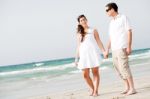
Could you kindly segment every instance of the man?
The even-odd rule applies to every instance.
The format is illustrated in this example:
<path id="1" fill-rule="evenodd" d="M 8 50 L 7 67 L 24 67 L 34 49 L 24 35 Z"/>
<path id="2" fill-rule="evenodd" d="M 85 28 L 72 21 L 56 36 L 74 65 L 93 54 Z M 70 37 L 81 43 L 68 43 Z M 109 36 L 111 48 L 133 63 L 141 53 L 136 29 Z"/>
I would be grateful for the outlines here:
<path id="1" fill-rule="evenodd" d="M 113 64 L 119 75 L 123 80 L 125 83 L 125 90 L 122 92 L 120 93 L 128 95 L 135 94 L 136 92 L 134 86 L 133 78 L 131 73 L 130 68 L 128 64 L 128 55 L 132 54 L 131 53 L 132 35 L 132 31 L 127 17 L 124 15 L 118 13 L 118 7 L 116 3 L 108 3 L 106 6 L 106 12 L 109 17 L 112 17 L 112 19 L 109 26 L 109 40 L 107 54 L 109 53 L 110 46 L 112 50 Z"/>

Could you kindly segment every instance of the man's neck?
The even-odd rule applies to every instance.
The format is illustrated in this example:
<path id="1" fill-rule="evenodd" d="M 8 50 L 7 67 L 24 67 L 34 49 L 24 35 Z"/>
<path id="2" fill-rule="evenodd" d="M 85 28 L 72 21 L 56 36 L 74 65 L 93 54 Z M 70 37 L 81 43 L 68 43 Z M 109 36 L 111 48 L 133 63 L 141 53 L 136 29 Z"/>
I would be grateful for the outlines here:
<path id="1" fill-rule="evenodd" d="M 115 20 L 118 14 L 118 12 L 114 12 L 114 14 L 112 16 L 114 20 Z"/>

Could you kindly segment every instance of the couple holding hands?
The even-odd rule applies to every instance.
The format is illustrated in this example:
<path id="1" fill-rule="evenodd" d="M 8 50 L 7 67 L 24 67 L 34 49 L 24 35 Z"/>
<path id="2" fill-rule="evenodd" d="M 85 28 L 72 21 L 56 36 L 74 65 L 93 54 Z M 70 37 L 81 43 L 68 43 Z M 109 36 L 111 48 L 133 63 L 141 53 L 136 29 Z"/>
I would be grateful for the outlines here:
<path id="1" fill-rule="evenodd" d="M 111 47 L 112 53 L 113 65 L 119 75 L 124 82 L 125 84 L 125 90 L 121 92 L 121 94 L 130 95 L 135 94 L 136 92 L 134 85 L 133 79 L 128 62 L 128 54 L 129 56 L 131 52 L 132 36 L 132 32 L 131 27 L 129 23 L 128 19 L 126 16 L 119 13 L 118 12 L 118 7 L 116 3 L 111 2 L 106 5 L 106 12 L 108 16 L 112 17 L 112 18 L 109 25 L 109 39 L 107 47 L 107 49 L 104 48 L 103 44 L 100 39 L 98 32 L 96 29 L 90 27 L 87 22 L 87 18 L 83 15 L 80 15 L 77 20 L 79 24 L 78 23 L 77 34 L 77 49 L 75 59 L 75 63 L 78 68 L 82 70 L 83 76 L 85 80 L 91 91 L 90 95 L 93 96 L 98 96 L 98 91 L 100 79 L 99 70 L 100 63 L 102 60 L 100 56 L 100 49 L 103 54 L 104 58 L 108 58 L 109 50 Z M 93 79 L 91 79 L 90 74 L 90 68 L 93 75 Z"/>

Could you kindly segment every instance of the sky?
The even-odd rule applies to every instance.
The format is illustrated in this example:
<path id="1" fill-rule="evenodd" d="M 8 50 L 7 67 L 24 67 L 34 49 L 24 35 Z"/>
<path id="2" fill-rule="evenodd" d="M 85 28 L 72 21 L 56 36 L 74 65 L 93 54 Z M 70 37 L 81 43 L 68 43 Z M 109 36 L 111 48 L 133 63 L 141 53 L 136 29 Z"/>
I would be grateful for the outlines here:
<path id="1" fill-rule="evenodd" d="M 132 48 L 135 49 L 150 48 L 150 37 L 149 33 L 150 31 L 149 27 L 150 21 L 150 12 L 149 14 L 150 5 L 149 7 L 150 1 L 148 0 L 0 0 L 0 66 L 19 64 L 25 63 L 42 61 L 49 60 L 67 58 L 74 57 L 76 48 L 76 29 L 78 24 L 77 19 L 79 15 L 83 14 L 87 17 L 89 26 L 97 29 L 99 33 L 101 39 L 105 47 L 107 43 L 108 39 L 108 29 L 110 18 L 106 14 L 105 9 L 105 5 L 110 2 L 116 2 L 119 8 L 119 13 L 124 14 L 129 18 L 133 28 L 133 41 Z"/>

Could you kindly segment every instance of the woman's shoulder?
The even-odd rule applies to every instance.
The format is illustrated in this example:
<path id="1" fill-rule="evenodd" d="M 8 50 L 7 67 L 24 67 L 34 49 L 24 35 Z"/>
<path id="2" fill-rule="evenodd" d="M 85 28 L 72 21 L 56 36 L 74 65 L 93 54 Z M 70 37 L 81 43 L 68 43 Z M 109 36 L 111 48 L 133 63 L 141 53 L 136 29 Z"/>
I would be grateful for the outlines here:
<path id="1" fill-rule="evenodd" d="M 77 32 L 76 35 L 76 36 L 80 36 L 81 34 Z"/>
<path id="2" fill-rule="evenodd" d="M 81 34 L 80 33 L 76 33 L 77 38 L 81 38 Z"/>
<path id="3" fill-rule="evenodd" d="M 93 27 L 89 27 L 89 31 L 92 32 L 98 31 L 97 30 L 97 28 Z"/>

